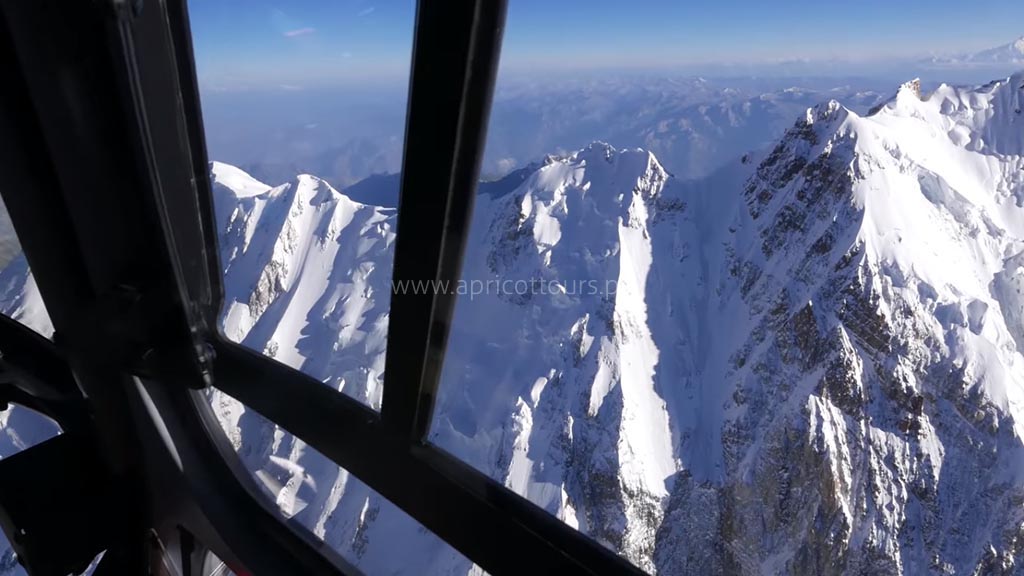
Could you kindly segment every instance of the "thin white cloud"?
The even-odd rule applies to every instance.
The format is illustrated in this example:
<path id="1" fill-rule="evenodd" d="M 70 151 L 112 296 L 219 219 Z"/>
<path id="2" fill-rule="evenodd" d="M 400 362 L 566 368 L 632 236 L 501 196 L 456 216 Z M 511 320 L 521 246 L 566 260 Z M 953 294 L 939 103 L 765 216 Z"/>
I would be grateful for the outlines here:
<path id="1" fill-rule="evenodd" d="M 358 12 L 358 16 L 366 16 L 374 12 L 376 7 L 370 6 Z"/>
<path id="2" fill-rule="evenodd" d="M 515 168 L 517 163 L 515 159 L 511 157 L 508 157 L 497 160 L 496 164 L 496 168 L 499 176 L 503 176 L 509 173 Z"/>
<path id="3" fill-rule="evenodd" d="M 309 27 L 304 27 L 306 28 L 301 28 L 284 32 L 283 35 L 286 37 L 291 38 L 308 35 L 315 33 L 315 28 Z"/>

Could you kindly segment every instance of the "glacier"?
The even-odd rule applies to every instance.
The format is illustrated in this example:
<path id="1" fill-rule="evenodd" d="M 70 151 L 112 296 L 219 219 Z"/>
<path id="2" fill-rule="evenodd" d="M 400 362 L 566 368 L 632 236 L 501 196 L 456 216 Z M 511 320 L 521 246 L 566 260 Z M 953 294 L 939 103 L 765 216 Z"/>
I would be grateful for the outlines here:
<path id="1" fill-rule="evenodd" d="M 883 103 L 861 114 L 832 99 L 806 110 L 776 143 L 748 154 L 700 179 L 676 179 L 651 152 L 596 143 L 513 173 L 505 184 L 481 187 L 464 262 L 463 279 L 530 287 L 459 296 L 429 439 L 653 574 L 1014 574 L 1024 561 L 1024 170 L 1024 72 L 980 87 L 941 86 L 927 94 L 910 81 Z M 213 162 L 211 169 L 226 295 L 220 328 L 226 336 L 291 365 L 374 408 L 380 408 L 396 210 L 357 202 L 310 174 L 273 188 L 228 165 Z M 231 443 L 277 504 L 367 573 L 479 574 L 478 568 L 315 450 L 213 389 L 207 395 Z M 52 332 L 23 257 L 0 272 L 0 308 L 47 335 Z M 397 538 L 410 543 L 409 554 L 394 555 L 389 544 Z"/>

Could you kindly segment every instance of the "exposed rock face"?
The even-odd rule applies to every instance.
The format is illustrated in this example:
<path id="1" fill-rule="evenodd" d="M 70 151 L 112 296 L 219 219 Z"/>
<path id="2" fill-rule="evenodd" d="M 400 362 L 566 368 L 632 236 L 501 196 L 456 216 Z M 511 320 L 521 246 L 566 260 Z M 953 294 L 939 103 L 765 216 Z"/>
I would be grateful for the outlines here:
<path id="1" fill-rule="evenodd" d="M 1023 190 L 1011 167 L 1021 165 L 1021 125 L 992 126 L 983 119 L 1004 118 L 1022 96 L 1014 79 L 970 92 L 944 88 L 927 98 L 902 92 L 871 119 L 858 118 L 832 102 L 809 112 L 759 166 L 745 188 L 744 205 L 731 229 L 757 231 L 750 240 L 729 246 L 730 274 L 722 282 L 723 305 L 746 309 L 750 330 L 739 338 L 723 383 L 732 390 L 723 424 L 724 473 L 713 483 L 682 475 L 669 501 L 655 556 L 660 573 L 908 574 L 1008 574 L 1020 571 L 1023 509 L 1021 416 L 1018 405 L 1023 377 L 1017 291 L 1001 289 L 1022 249 L 1019 197 Z M 1010 180 L 970 181 L 973 170 L 1010 175 Z M 686 554 L 696 534 L 708 555 Z M 973 134 L 977 128 L 993 135 L 986 143 Z"/>

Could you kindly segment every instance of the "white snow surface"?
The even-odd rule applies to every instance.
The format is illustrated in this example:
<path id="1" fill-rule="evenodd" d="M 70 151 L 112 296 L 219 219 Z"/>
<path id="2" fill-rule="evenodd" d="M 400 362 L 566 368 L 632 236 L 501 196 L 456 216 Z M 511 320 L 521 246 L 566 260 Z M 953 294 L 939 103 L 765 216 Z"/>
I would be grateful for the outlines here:
<path id="1" fill-rule="evenodd" d="M 752 153 L 699 181 L 676 180 L 648 152 L 596 143 L 568 155 L 550 157 L 513 187 L 478 196 L 462 277 L 486 287 L 485 293 L 459 295 L 430 440 L 651 572 L 666 574 L 1011 574 L 1024 562 L 1024 167 L 1024 73 L 978 87 L 941 86 L 928 95 L 910 81 L 877 110 L 862 116 L 831 100 L 808 110 L 774 146 Z M 395 210 L 355 203 L 317 177 L 302 175 L 282 186 L 268 187 L 227 164 L 211 164 L 227 292 L 221 328 L 228 337 L 266 353 L 375 408 L 381 401 Z M 405 515 L 301 442 L 215 390 L 209 398 L 235 448 L 282 508 L 368 572 L 467 574 L 479 570 Z M 5 312 L 46 332 L 45 313 L 22 257 L 0 273 L 0 302 Z M 395 555 L 396 537 L 407 547 Z"/>

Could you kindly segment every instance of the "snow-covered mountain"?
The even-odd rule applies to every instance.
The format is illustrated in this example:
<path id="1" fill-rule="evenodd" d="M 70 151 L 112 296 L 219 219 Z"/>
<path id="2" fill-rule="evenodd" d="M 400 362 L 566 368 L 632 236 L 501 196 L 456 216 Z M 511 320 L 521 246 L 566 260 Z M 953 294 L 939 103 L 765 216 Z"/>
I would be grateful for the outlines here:
<path id="1" fill-rule="evenodd" d="M 485 288 L 459 298 L 430 439 L 643 567 L 659 574 L 1012 574 L 1024 563 L 1024 94 L 1024 73 L 978 88 L 941 87 L 926 96 L 911 82 L 870 114 L 858 114 L 833 100 L 808 109 L 775 145 L 749 154 L 702 180 L 674 179 L 651 153 L 597 143 L 518 172 L 480 191 L 463 276 Z M 228 165 L 212 164 L 227 297 L 221 326 L 227 336 L 275 357 L 376 408 L 380 402 L 395 211 L 354 202 L 321 180 L 305 175 L 273 188 Z M 301 442 L 214 390 L 209 397 L 230 439 L 279 505 L 367 572 L 464 574 L 478 570 L 430 533 Z M 0 307 L 17 318 L 40 323 L 38 298 L 22 258 L 0 273 Z"/>
<path id="2" fill-rule="evenodd" d="M 222 232 L 220 250 L 224 270 L 225 302 L 220 329 L 229 338 L 294 367 L 379 410 L 385 355 L 396 210 L 356 203 L 319 178 L 301 174 L 294 181 L 272 188 L 231 166 L 215 162 L 210 165 L 219 228 Z M 298 520 L 367 573 L 460 575 L 478 573 L 470 562 L 382 497 L 309 446 L 215 389 L 209 397 L 226 433 L 248 468 L 256 474 L 284 514 Z M 407 546 L 402 554 L 394 554 L 394 541 Z"/>
<path id="3" fill-rule="evenodd" d="M 969 65 L 982 66 L 1007 65 L 1024 66 L 1024 36 L 1021 37 L 1007 44 L 975 52 L 945 57 L 932 57 L 926 63 L 945 65 Z"/>
<path id="4" fill-rule="evenodd" d="M 218 223 L 221 234 L 220 253 L 224 269 L 225 307 L 221 329 L 227 337 L 300 369 L 374 407 L 379 408 L 390 292 L 390 273 L 394 238 L 395 210 L 355 203 L 315 176 L 302 175 L 292 182 L 273 188 L 256 181 L 237 168 L 214 162 L 211 171 Z"/>
<path id="5" fill-rule="evenodd" d="M 522 280 L 549 288 L 547 294 L 502 292 L 462 298 L 456 312 L 432 440 L 648 569 L 668 574 L 741 573 L 970 573 L 1020 565 L 1024 488 L 1020 401 L 1024 374 L 1019 286 L 1024 250 L 1023 75 L 975 89 L 942 87 L 922 101 L 913 82 L 868 118 L 832 101 L 809 110 L 776 146 L 698 183 L 678 183 L 649 154 L 597 145 L 549 163 L 505 197 L 480 202 L 467 256 L 466 279 Z M 599 281 L 596 292 L 573 284 L 581 279 Z"/>

